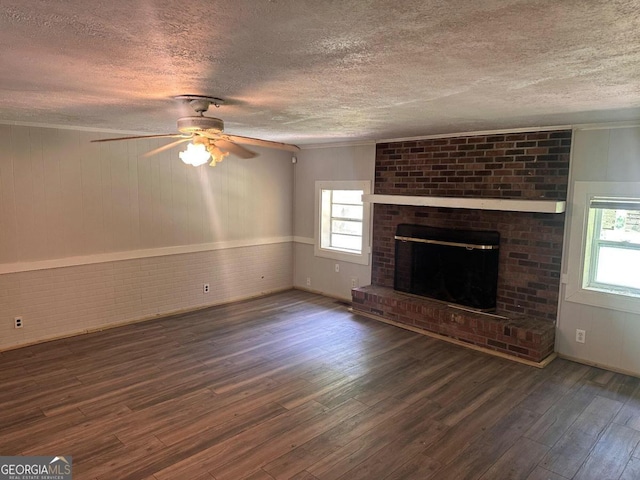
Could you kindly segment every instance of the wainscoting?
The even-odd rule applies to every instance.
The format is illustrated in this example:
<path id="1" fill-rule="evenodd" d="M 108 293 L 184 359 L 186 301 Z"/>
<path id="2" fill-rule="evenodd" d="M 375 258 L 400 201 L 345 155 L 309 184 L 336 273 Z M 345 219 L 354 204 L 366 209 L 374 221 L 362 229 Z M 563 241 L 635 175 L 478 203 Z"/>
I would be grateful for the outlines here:
<path id="1" fill-rule="evenodd" d="M 276 243 L 129 259 L 0 274 L 0 316 L 6 320 L 0 323 L 0 350 L 98 330 L 122 324 L 257 296 L 292 288 L 292 242 L 284 241 Z M 23 317 L 24 328 L 14 329 L 10 320 L 19 315 Z M 210 284 L 210 292 L 206 294 L 202 291 L 204 282 Z"/>

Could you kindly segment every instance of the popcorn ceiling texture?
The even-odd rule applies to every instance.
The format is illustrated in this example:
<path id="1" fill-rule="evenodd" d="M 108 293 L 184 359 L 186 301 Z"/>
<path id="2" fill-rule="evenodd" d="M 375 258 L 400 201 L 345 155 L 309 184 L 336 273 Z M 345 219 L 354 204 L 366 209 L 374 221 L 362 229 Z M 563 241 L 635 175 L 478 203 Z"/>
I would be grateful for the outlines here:
<path id="1" fill-rule="evenodd" d="M 223 118 L 230 133 L 305 144 L 360 139 L 384 139 L 468 131 L 637 119 L 640 113 L 638 1 L 633 0 L 582 2 L 495 0 L 477 2 L 423 0 L 319 2 L 294 0 L 147 1 L 81 1 L 7 0 L 0 10 L 0 49 L 3 69 L 0 79 L 0 122 L 20 122 L 148 133 L 173 133 L 177 117 L 185 113 L 170 97 L 188 93 L 216 95 L 229 101 L 214 114 Z"/>

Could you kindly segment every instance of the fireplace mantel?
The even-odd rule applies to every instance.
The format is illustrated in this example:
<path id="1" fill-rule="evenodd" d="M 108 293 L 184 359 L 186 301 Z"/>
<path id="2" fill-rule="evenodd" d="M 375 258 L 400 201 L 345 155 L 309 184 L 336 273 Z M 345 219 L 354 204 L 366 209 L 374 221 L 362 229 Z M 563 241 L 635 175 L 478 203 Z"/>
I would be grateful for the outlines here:
<path id="1" fill-rule="evenodd" d="M 555 214 L 565 212 L 566 206 L 566 201 L 544 200 L 509 199 L 487 198 L 449 197 L 423 196 L 387 195 L 377 194 L 366 194 L 362 196 L 363 203 L 372 203 L 398 205 L 425 206 L 432 207 L 489 210 L 524 212 L 547 213 Z"/>

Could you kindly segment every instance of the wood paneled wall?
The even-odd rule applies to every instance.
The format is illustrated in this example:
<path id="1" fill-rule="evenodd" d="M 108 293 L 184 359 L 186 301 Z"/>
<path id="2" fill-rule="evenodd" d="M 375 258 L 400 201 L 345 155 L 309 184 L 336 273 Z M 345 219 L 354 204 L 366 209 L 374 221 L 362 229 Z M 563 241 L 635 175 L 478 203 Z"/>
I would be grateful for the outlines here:
<path id="1" fill-rule="evenodd" d="M 262 149 L 257 159 L 245 160 L 230 157 L 214 168 L 185 166 L 178 158 L 179 147 L 146 159 L 140 155 L 163 144 L 161 139 L 94 144 L 89 140 L 113 135 L 61 129 L 0 125 L 0 264 L 174 246 L 285 236 L 292 235 L 292 168 L 289 153 Z"/>

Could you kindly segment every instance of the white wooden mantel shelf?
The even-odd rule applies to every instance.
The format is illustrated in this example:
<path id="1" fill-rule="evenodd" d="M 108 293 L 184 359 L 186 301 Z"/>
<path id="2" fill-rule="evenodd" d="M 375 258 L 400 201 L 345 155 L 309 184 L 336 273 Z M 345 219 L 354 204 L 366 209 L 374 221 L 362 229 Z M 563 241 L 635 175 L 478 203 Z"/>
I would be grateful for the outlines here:
<path id="1" fill-rule="evenodd" d="M 395 205 L 428 206 L 433 207 L 491 210 L 524 212 L 547 213 L 561 213 L 565 212 L 566 206 L 566 201 L 544 200 L 504 199 L 484 198 L 446 197 L 424 196 L 385 195 L 377 194 L 364 194 L 362 197 L 363 202 L 368 203 L 388 204 Z"/>

